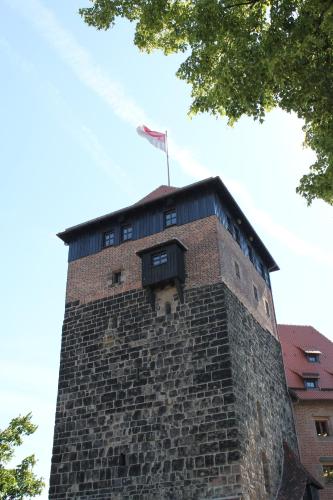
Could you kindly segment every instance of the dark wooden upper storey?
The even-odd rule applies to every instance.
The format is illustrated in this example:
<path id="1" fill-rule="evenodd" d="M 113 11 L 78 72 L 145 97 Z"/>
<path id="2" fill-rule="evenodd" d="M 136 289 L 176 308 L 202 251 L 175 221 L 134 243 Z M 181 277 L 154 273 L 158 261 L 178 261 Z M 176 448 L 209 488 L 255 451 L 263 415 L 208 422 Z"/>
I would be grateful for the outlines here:
<path id="1" fill-rule="evenodd" d="M 185 278 L 184 252 L 188 249 L 177 239 L 172 239 L 160 244 L 156 245 L 137 252 L 142 261 L 142 284 L 144 287 L 169 282 L 172 280 L 177 280 L 181 283 L 184 283 Z"/>
<path id="2" fill-rule="evenodd" d="M 276 263 L 256 233 L 244 214 L 219 177 L 211 178 L 180 188 L 174 188 L 163 186 L 134 205 L 72 227 L 65 230 L 57 235 L 69 246 L 69 255 L 68 260 L 72 261 L 101 251 L 107 246 L 114 246 L 126 243 L 128 239 L 136 240 L 162 231 L 172 225 L 182 225 L 196 220 L 215 215 L 231 234 L 238 243 L 244 254 L 248 256 L 257 270 L 269 285 L 269 277 L 268 273 L 279 269 Z M 107 239 L 107 234 L 111 234 L 111 238 Z"/>

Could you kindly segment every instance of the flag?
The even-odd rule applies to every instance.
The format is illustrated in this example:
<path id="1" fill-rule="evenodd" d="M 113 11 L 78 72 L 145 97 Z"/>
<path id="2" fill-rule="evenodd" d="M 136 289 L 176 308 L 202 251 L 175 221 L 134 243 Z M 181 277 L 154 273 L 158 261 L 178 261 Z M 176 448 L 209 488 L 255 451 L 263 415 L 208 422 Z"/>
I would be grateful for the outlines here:
<path id="1" fill-rule="evenodd" d="M 166 133 L 163 133 L 155 131 L 150 130 L 149 128 L 144 125 L 142 125 L 137 127 L 137 131 L 139 135 L 146 138 L 151 144 L 165 152 L 167 152 L 166 139 Z"/>

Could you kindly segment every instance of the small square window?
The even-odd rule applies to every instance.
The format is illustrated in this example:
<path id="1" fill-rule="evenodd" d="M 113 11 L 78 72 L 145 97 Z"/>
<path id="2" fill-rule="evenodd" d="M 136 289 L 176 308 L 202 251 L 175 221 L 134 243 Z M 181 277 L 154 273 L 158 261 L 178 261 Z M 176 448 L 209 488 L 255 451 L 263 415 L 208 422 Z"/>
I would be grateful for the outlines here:
<path id="1" fill-rule="evenodd" d="M 122 227 L 122 232 L 121 230 L 122 237 L 122 241 L 124 241 L 131 240 L 133 237 L 133 227 L 130 225 Z"/>
<path id="2" fill-rule="evenodd" d="M 315 420 L 315 424 L 317 435 L 321 437 L 326 437 L 330 434 L 329 433 L 328 419 L 321 419 L 319 420 Z"/>
<path id="3" fill-rule="evenodd" d="M 304 379 L 304 385 L 306 389 L 314 389 L 318 388 L 318 381 L 317 379 L 313 379 L 307 378 L 308 379 Z"/>
<path id="4" fill-rule="evenodd" d="M 323 466 L 323 476 L 327 483 L 328 482 L 333 482 L 333 464 L 326 464 L 324 465 Z"/>
<path id="5" fill-rule="evenodd" d="M 155 266 L 159 266 L 163 264 L 167 263 L 167 256 L 166 252 L 162 252 L 162 253 L 152 255 L 152 265 Z"/>
<path id="6" fill-rule="evenodd" d="M 167 227 L 178 224 L 177 223 L 177 214 L 175 209 L 169 211 L 164 213 L 164 221 L 165 227 Z"/>
<path id="7" fill-rule="evenodd" d="M 122 275 L 121 271 L 117 271 L 112 274 L 112 283 L 115 284 L 120 284 L 122 281 Z"/>
<path id="8" fill-rule="evenodd" d="M 167 315 L 171 314 L 172 310 L 171 304 L 170 302 L 166 302 L 165 305 L 165 314 Z"/>
<path id="9" fill-rule="evenodd" d="M 104 247 L 113 246 L 115 243 L 115 235 L 113 231 L 107 231 L 109 232 L 105 232 L 103 236 L 103 243 Z"/>
<path id="10" fill-rule="evenodd" d="M 267 317 L 270 317 L 270 311 L 268 302 L 265 298 L 265 309 Z"/>
<path id="11" fill-rule="evenodd" d="M 318 363 L 319 361 L 319 354 L 311 353 L 307 353 L 306 356 L 308 362 L 313 363 Z"/>
<path id="12" fill-rule="evenodd" d="M 253 290 L 254 296 L 256 301 L 259 301 L 259 297 L 257 288 L 254 284 L 253 286 Z"/>
<path id="13" fill-rule="evenodd" d="M 235 268 L 235 272 L 238 279 L 240 279 L 240 270 L 239 265 L 235 260 L 234 264 Z"/>

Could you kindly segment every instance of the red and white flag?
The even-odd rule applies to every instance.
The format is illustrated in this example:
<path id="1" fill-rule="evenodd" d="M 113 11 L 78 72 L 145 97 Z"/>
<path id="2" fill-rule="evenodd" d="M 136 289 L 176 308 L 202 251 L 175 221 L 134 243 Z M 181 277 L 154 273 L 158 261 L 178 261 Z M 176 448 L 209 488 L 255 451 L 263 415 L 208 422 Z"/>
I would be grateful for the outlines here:
<path id="1" fill-rule="evenodd" d="M 167 153 L 166 137 L 166 133 L 163 133 L 155 131 L 150 130 L 149 128 L 144 125 L 142 125 L 137 127 L 137 131 L 139 135 L 146 138 L 151 144 Z"/>

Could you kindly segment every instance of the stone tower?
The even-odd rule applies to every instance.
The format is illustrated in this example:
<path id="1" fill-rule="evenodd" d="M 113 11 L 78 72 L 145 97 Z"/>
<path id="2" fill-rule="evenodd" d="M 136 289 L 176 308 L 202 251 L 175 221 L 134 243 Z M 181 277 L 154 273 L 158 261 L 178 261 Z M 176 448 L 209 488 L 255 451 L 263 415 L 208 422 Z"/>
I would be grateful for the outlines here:
<path id="1" fill-rule="evenodd" d="M 50 499 L 111 500 L 194 500 L 215 499 L 272 500 L 277 497 L 283 473 L 284 447 L 292 458 L 297 447 L 290 403 L 285 382 L 280 346 L 278 341 L 269 274 L 279 268 L 243 213 L 219 178 L 211 178 L 182 188 L 162 186 L 134 205 L 68 229 L 58 235 L 69 247 L 69 261 L 50 487 Z"/>

